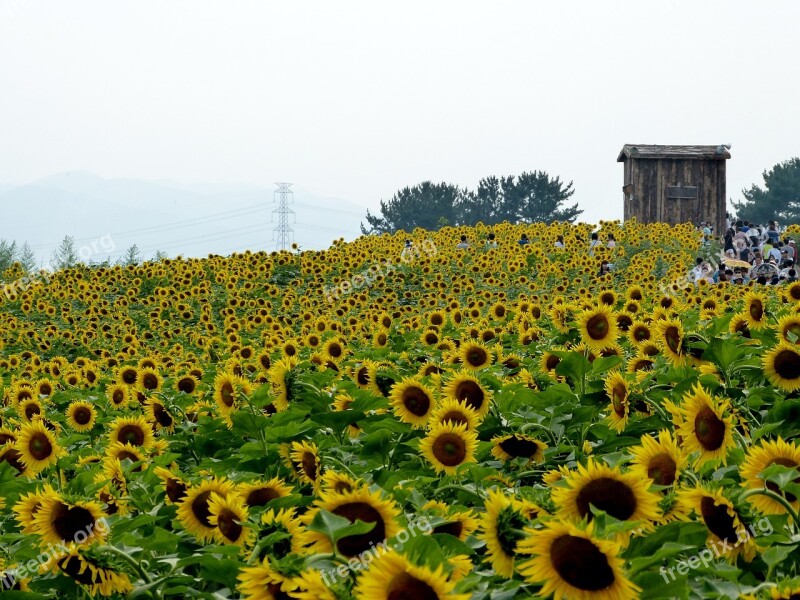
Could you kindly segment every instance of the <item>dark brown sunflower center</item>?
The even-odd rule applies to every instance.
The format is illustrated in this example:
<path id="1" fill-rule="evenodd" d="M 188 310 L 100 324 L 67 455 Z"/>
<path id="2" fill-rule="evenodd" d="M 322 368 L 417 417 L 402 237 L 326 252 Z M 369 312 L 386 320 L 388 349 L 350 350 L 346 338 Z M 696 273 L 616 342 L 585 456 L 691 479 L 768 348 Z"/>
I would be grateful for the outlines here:
<path id="1" fill-rule="evenodd" d="M 708 407 L 703 407 L 697 414 L 695 421 L 695 434 L 699 442 L 704 449 L 708 451 L 713 451 L 719 449 L 724 443 L 726 428 L 725 422 L 718 418 L 714 411 Z"/>
<path id="2" fill-rule="evenodd" d="M 787 458 L 779 457 L 770 461 L 767 467 L 775 464 L 796 469 L 799 465 L 794 461 Z M 777 493 L 782 493 L 782 491 L 777 484 L 771 481 L 767 481 L 765 487 L 770 490 Z M 788 492 L 784 492 L 786 499 L 790 502 L 794 502 L 798 499 L 795 495 Z M 792 482 L 796 484 L 800 483 L 800 477 L 796 477 Z"/>
<path id="3" fill-rule="evenodd" d="M 465 460 L 467 452 L 464 440 L 458 435 L 454 433 L 445 433 L 438 436 L 434 442 L 432 448 L 432 453 L 437 460 L 446 466 L 451 467 L 459 465 Z"/>
<path id="4" fill-rule="evenodd" d="M 165 408 L 162 404 L 157 402 L 152 405 L 153 414 L 157 423 L 163 427 L 168 428 L 172 426 L 174 421 L 172 416 Z"/>
<path id="5" fill-rule="evenodd" d="M 53 446 L 47 436 L 43 433 L 37 431 L 37 432 L 32 435 L 29 443 L 28 444 L 28 450 L 33 458 L 37 460 L 47 460 L 53 453 Z"/>
<path id="6" fill-rule="evenodd" d="M 458 383 L 455 390 L 455 396 L 458 401 L 466 401 L 466 404 L 475 410 L 480 411 L 483 405 L 485 397 L 482 389 L 479 384 L 471 380 L 466 380 Z"/>
<path id="7" fill-rule="evenodd" d="M 207 528 L 212 528 L 212 525 L 209 520 L 211 514 L 209 508 L 209 499 L 212 491 L 204 491 L 196 496 L 192 502 L 191 507 L 192 512 L 195 517 L 201 524 Z"/>
<path id="8" fill-rule="evenodd" d="M 634 329 L 633 334 L 634 339 L 638 342 L 642 342 L 650 339 L 650 330 L 646 327 L 639 326 Z"/>
<path id="9" fill-rule="evenodd" d="M 669 486 L 673 484 L 676 478 L 677 468 L 677 464 L 671 456 L 665 453 L 660 453 L 650 459 L 648 466 L 648 477 L 657 485 Z"/>
<path id="10" fill-rule="evenodd" d="M 135 369 L 127 369 L 122 372 L 122 379 L 125 383 L 130 385 L 135 383 L 137 378 L 137 373 Z"/>
<path id="11" fill-rule="evenodd" d="M 249 492 L 245 502 L 249 507 L 258 506 L 263 506 L 273 499 L 280 497 L 279 493 L 274 489 L 264 487 L 266 488 L 261 488 L 255 489 Z"/>
<path id="12" fill-rule="evenodd" d="M 239 540 L 244 530 L 239 522 L 236 514 L 229 510 L 222 510 L 217 516 L 217 527 L 222 535 L 228 540 L 232 542 L 235 542 Z"/>
<path id="13" fill-rule="evenodd" d="M 232 384 L 226 381 L 220 388 L 220 395 L 223 403 L 228 407 L 232 407 L 234 404 L 234 392 Z"/>
<path id="14" fill-rule="evenodd" d="M 515 458 L 523 457 L 524 458 L 533 458 L 540 450 L 539 444 L 535 441 L 514 435 L 499 443 L 500 448 L 509 455 Z"/>
<path id="15" fill-rule="evenodd" d="M 133 446 L 141 446 L 145 440 L 145 433 L 139 425 L 133 424 L 127 424 L 120 428 L 117 437 L 118 441 L 129 444 Z"/>
<path id="16" fill-rule="evenodd" d="M 6 462 L 14 468 L 19 474 L 23 473 L 26 469 L 25 465 L 21 461 L 21 454 L 17 450 L 13 448 L 8 448 L 0 457 L 0 462 Z"/>
<path id="17" fill-rule="evenodd" d="M 40 395 L 49 396 L 52 392 L 52 388 L 49 384 L 45 383 L 44 383 L 39 386 L 39 391 Z"/>
<path id="18" fill-rule="evenodd" d="M 165 486 L 167 496 L 171 502 L 176 503 L 182 500 L 186 496 L 187 486 L 175 478 L 167 478 Z"/>
<path id="19" fill-rule="evenodd" d="M 92 415 L 92 411 L 87 407 L 81 406 L 76 409 L 73 413 L 73 418 L 76 423 L 80 425 L 87 425 L 91 421 Z"/>
<path id="20" fill-rule="evenodd" d="M 612 403 L 615 413 L 620 417 L 624 417 L 626 413 L 626 407 L 627 389 L 625 385 L 621 383 L 616 383 L 612 389 Z"/>
<path id="21" fill-rule="evenodd" d="M 338 344 L 334 343 L 329 345 L 328 350 L 329 355 L 334 358 L 342 357 L 343 352 L 343 348 Z"/>
<path id="22" fill-rule="evenodd" d="M 123 403 L 125 399 L 125 395 L 124 391 L 120 389 L 116 389 L 112 394 L 112 402 L 116 405 Z"/>
<path id="23" fill-rule="evenodd" d="M 188 394 L 192 394 L 196 387 L 194 379 L 186 377 L 179 380 L 177 387 L 179 391 Z"/>
<path id="24" fill-rule="evenodd" d="M 635 513 L 637 506 L 637 500 L 633 490 L 626 484 L 610 477 L 601 477 L 588 482 L 582 487 L 578 494 L 576 501 L 577 507 L 582 517 L 587 517 L 590 521 L 593 517 L 589 505 L 593 505 L 598 509 L 604 511 L 615 518 L 622 521 L 629 519 Z"/>
<path id="25" fill-rule="evenodd" d="M 594 315 L 587 320 L 586 327 L 587 332 L 590 338 L 597 341 L 605 339 L 607 337 L 609 330 L 609 322 L 605 315 L 601 314 Z"/>
<path id="26" fill-rule="evenodd" d="M 737 539 L 736 530 L 734 526 L 735 518 L 728 513 L 729 507 L 726 505 L 717 505 L 712 497 L 704 496 L 701 501 L 701 513 L 704 521 L 708 529 L 720 539 L 732 543 L 737 543 Z"/>
<path id="27" fill-rule="evenodd" d="M 375 523 L 373 529 L 366 533 L 342 537 L 337 544 L 338 550 L 347 557 L 353 557 L 369 549 L 385 539 L 386 535 L 385 523 L 379 512 L 370 504 L 363 502 L 351 502 L 342 505 L 331 511 L 335 514 L 345 518 L 354 523 L 358 520 L 368 523 Z"/>
<path id="28" fill-rule="evenodd" d="M 615 298 L 614 294 L 613 294 L 606 292 L 600 295 L 600 302 L 606 305 L 612 305 L 614 304 L 616 299 Z"/>
<path id="29" fill-rule="evenodd" d="M 672 325 L 666 328 L 664 332 L 664 340 L 670 351 L 677 354 L 680 350 L 681 346 L 681 338 L 679 329 L 676 326 Z"/>
<path id="30" fill-rule="evenodd" d="M 463 523 L 459 521 L 453 521 L 455 522 L 445 523 L 433 528 L 433 534 L 448 534 L 458 538 L 460 537 L 463 531 Z"/>
<path id="31" fill-rule="evenodd" d="M 463 413 L 457 410 L 451 410 L 441 416 L 441 422 L 451 422 L 455 424 L 464 424 L 468 425 L 469 421 Z"/>
<path id="32" fill-rule="evenodd" d="M 401 572 L 393 578 L 389 584 L 386 596 L 387 600 L 439 600 L 439 595 L 435 590 L 425 582 L 418 579 L 405 572 Z"/>
<path id="33" fill-rule="evenodd" d="M 773 362 L 774 369 L 779 376 L 784 379 L 791 380 L 796 379 L 800 377 L 800 354 L 788 349 L 783 349 L 775 355 Z"/>
<path id="34" fill-rule="evenodd" d="M 90 511 L 82 507 L 76 506 L 70 507 L 60 501 L 52 514 L 52 521 L 53 527 L 62 540 L 69 542 L 76 541 L 77 534 L 81 532 L 85 535 L 91 533 L 95 521 L 94 517 Z"/>
<path id="35" fill-rule="evenodd" d="M 41 410 L 39 406 L 35 403 L 31 403 L 26 406 L 24 412 L 27 420 L 29 421 L 36 415 L 41 414 Z"/>
<path id="36" fill-rule="evenodd" d="M 421 417 L 427 414 L 431 405 L 431 400 L 424 390 L 418 387 L 408 387 L 403 391 L 402 400 L 404 407 L 410 412 L 416 416 Z"/>
<path id="37" fill-rule="evenodd" d="M 85 561 L 81 558 L 77 556 L 70 556 L 59 559 L 58 563 L 59 569 L 75 581 L 80 584 L 89 586 L 98 583 L 104 579 L 104 573 L 98 572 L 88 567 Z"/>
<path id="38" fill-rule="evenodd" d="M 750 304 L 749 309 L 749 313 L 752 319 L 759 322 L 762 318 L 764 313 L 762 301 L 758 299 L 753 299 Z"/>
<path id="39" fill-rule="evenodd" d="M 302 468 L 307 477 L 312 481 L 316 480 L 318 471 L 317 458 L 313 453 L 309 452 L 304 452 L 301 463 L 302 464 Z"/>
<path id="40" fill-rule="evenodd" d="M 274 583 L 267 583 L 266 587 L 267 591 L 274 600 L 291 600 L 291 596 L 287 593 L 281 590 L 281 585 Z"/>
<path id="41" fill-rule="evenodd" d="M 475 347 L 469 350 L 466 354 L 466 359 L 468 363 L 472 366 L 482 366 L 488 362 L 488 356 L 486 352 L 483 348 Z"/>
<path id="42" fill-rule="evenodd" d="M 550 558 L 552 566 L 563 580 L 572 586 L 579 589 L 593 592 L 603 590 L 613 585 L 615 581 L 615 575 L 605 554 L 589 540 L 578 536 L 563 535 L 553 541 L 550 550 Z"/>
<path id="43" fill-rule="evenodd" d="M 333 490 L 338 493 L 347 493 L 352 491 L 353 489 L 352 485 L 345 481 L 338 481 L 333 485 Z"/>

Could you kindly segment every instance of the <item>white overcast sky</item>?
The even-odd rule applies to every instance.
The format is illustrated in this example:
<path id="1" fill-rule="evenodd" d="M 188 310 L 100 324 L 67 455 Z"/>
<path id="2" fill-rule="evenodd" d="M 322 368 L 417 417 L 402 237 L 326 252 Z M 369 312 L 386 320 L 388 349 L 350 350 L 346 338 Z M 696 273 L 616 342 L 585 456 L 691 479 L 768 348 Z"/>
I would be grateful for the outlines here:
<path id="1" fill-rule="evenodd" d="M 800 1 L 531 2 L 492 1 L 314 2 L 216 1 L 0 0 L 0 183 L 19 184 L 74 168 L 104 176 L 203 182 L 238 182 L 268 185 L 277 180 L 290 181 L 319 195 L 336 196 L 373 208 L 400 187 L 427 179 L 473 186 L 482 176 L 540 169 L 573 181 L 585 221 L 622 217 L 622 166 L 614 161 L 623 143 L 734 144 L 728 167 L 728 195 L 738 199 L 741 188 L 759 180 L 762 170 L 800 153 L 800 34 Z"/>

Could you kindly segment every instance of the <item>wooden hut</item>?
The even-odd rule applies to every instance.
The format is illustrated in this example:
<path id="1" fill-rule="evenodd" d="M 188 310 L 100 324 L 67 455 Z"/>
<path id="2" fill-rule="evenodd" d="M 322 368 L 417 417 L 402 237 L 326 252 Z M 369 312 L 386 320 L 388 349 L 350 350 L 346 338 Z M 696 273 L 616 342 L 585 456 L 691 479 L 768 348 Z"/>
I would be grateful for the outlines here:
<path id="1" fill-rule="evenodd" d="M 663 222 L 671 224 L 690 222 L 696 225 L 703 221 L 713 223 L 715 236 L 724 234 L 726 211 L 726 160 L 731 157 L 728 145 L 658 145 L 624 144 L 617 160 L 624 163 L 624 220 L 634 217 L 642 223 Z"/>

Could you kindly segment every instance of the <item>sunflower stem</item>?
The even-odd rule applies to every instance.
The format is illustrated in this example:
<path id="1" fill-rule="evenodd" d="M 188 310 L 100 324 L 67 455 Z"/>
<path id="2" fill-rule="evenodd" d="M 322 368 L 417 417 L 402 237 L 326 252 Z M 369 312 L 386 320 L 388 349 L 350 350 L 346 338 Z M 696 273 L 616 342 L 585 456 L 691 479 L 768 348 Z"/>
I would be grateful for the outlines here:
<path id="1" fill-rule="evenodd" d="M 437 488 L 437 492 L 449 490 L 460 491 L 471 495 L 477 498 L 482 501 L 486 500 L 484 497 L 479 491 L 470 489 L 463 485 L 449 484 Z"/>
<path id="2" fill-rule="evenodd" d="M 98 548 L 98 551 L 111 553 L 118 557 L 123 559 L 128 565 L 132 567 L 139 577 L 146 583 L 151 583 L 151 580 L 149 576 L 141 566 L 141 562 L 136 560 L 126 552 L 111 545 L 103 545 Z"/>
<path id="3" fill-rule="evenodd" d="M 765 488 L 757 488 L 746 491 L 741 497 L 741 501 L 755 495 L 763 495 L 782 505 L 787 512 L 791 517 L 796 527 L 800 525 L 800 518 L 797 513 L 788 501 L 784 497 L 777 493 Z"/>

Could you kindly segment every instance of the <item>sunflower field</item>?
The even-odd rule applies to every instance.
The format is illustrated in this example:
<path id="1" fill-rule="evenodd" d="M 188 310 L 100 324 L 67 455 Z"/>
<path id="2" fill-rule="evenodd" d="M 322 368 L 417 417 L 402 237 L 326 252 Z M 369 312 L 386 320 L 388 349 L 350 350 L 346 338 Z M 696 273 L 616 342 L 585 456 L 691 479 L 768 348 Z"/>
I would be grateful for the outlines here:
<path id="1" fill-rule="evenodd" d="M 132 267 L 69 269 L 0 297 L 0 598 L 216 598 L 328 600 L 451 600 L 689 598 L 799 598 L 800 587 L 800 282 L 781 287 L 692 284 L 685 278 L 698 253 L 710 254 L 691 227 L 602 222 L 599 237 L 615 233 L 617 247 L 587 249 L 593 225 L 539 224 L 494 226 L 498 247 L 485 244 L 489 228 L 448 228 L 338 241 L 330 249 L 169 260 Z M 601 259 L 614 264 L 611 273 L 600 274 Z M 1 278 L 12 282 L 24 275 L 10 270 Z M 464 233 L 473 247 L 455 248 Z M 560 234 L 567 249 L 553 247 Z M 525 232 L 531 244 L 516 243 Z"/>

